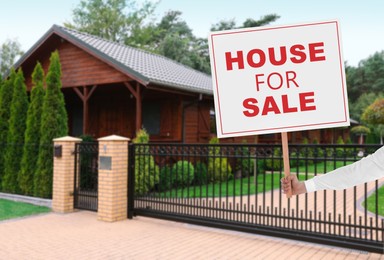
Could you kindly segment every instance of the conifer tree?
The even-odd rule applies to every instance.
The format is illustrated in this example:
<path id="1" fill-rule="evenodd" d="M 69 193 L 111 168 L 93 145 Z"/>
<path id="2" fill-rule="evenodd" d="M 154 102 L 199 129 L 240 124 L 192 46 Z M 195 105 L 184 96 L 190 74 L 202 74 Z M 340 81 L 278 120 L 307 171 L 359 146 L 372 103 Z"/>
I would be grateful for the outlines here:
<path id="1" fill-rule="evenodd" d="M 52 197 L 53 162 L 53 157 L 52 140 L 59 137 L 66 136 L 68 131 L 67 120 L 67 115 L 65 107 L 64 97 L 61 91 L 61 68 L 58 50 L 52 53 L 50 60 L 50 64 L 46 78 L 46 93 L 44 97 L 42 110 L 40 132 L 40 145 L 36 171 L 34 175 L 34 196 L 48 198 Z"/>
<path id="2" fill-rule="evenodd" d="M 40 139 L 40 135 L 41 115 L 43 100 L 45 92 L 43 86 L 44 76 L 44 72 L 42 67 L 40 63 L 37 64 L 32 75 L 32 81 L 33 85 L 31 91 L 31 95 L 30 97 L 31 101 L 30 105 L 28 109 L 26 126 L 24 146 L 23 151 L 23 156 L 21 162 L 21 169 L 18 176 L 18 182 L 22 193 L 28 195 L 33 195 L 33 179 L 36 168 Z"/>
<path id="3" fill-rule="evenodd" d="M 4 173 L 2 183 L 2 187 L 3 191 L 13 193 L 19 193 L 19 186 L 17 180 L 17 176 L 20 169 L 21 155 L 22 157 L 25 130 L 26 126 L 26 119 L 28 107 L 28 98 L 22 70 L 19 69 L 13 85 L 14 90 L 10 109 L 9 128 L 7 138 L 7 148 L 4 157 Z"/>
<path id="4" fill-rule="evenodd" d="M 16 77 L 16 72 L 12 67 L 9 79 L 5 80 L 0 90 L 0 190 L 2 190 L 2 177 L 4 174 L 4 156 L 7 146 L 7 138 L 9 126 L 8 122 L 10 117 L 10 107 L 12 102 L 13 90 L 13 84 Z"/>

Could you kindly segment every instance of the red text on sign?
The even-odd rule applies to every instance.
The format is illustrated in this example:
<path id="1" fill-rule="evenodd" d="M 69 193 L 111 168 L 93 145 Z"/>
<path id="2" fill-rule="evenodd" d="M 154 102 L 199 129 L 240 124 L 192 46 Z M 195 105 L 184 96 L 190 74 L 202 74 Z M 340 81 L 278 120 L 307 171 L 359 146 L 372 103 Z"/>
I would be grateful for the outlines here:
<path id="1" fill-rule="evenodd" d="M 285 82 L 287 88 L 290 88 L 291 84 L 289 83 L 291 83 L 297 87 L 299 87 L 298 83 L 295 81 L 296 77 L 296 72 L 294 71 L 286 71 L 284 76 L 277 72 L 273 72 L 268 75 L 265 80 L 265 74 L 256 74 L 255 76 L 256 90 L 260 92 L 260 85 L 264 85 L 266 82 L 266 84 L 269 88 L 273 90 L 277 90 L 281 88 Z"/>
<path id="2" fill-rule="evenodd" d="M 310 62 L 324 61 L 326 58 L 324 54 L 324 42 L 318 42 L 314 43 L 310 43 L 306 46 L 300 44 L 296 44 L 289 47 L 285 46 L 280 46 L 278 51 L 273 47 L 268 48 L 267 52 L 261 49 L 253 49 L 244 55 L 244 51 L 240 50 L 234 53 L 230 52 L 225 52 L 226 66 L 227 70 L 233 70 L 234 64 L 237 64 L 237 68 L 240 70 L 245 68 L 245 60 L 247 65 L 252 68 L 259 68 L 263 66 L 268 62 L 272 65 L 277 66 L 284 65 L 287 61 L 291 61 L 292 63 L 297 64 L 304 63 L 308 58 Z"/>
<path id="3" fill-rule="evenodd" d="M 254 98 L 248 98 L 243 101 L 243 106 L 246 110 L 243 111 L 243 114 L 247 117 L 253 117 L 258 116 L 261 111 L 261 116 L 265 116 L 271 113 L 276 114 L 297 112 L 299 111 L 303 112 L 304 111 L 311 111 L 316 110 L 316 106 L 314 104 L 315 100 L 314 99 L 314 92 L 306 92 L 302 93 L 299 93 L 299 105 L 294 105 L 290 104 L 289 100 L 288 95 L 281 95 L 281 102 L 277 103 L 274 96 L 267 96 L 264 101 L 264 104 L 261 104 L 262 110 L 260 111 L 258 99 Z"/>

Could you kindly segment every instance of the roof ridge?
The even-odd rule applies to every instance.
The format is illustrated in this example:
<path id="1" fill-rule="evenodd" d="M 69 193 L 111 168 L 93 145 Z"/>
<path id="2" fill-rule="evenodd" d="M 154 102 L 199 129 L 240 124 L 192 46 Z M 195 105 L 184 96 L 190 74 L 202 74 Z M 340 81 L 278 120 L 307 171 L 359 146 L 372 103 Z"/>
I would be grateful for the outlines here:
<path id="1" fill-rule="evenodd" d="M 75 29 L 55 24 L 55 26 L 59 28 L 60 29 L 70 31 L 76 33 L 78 33 L 85 36 L 90 37 L 107 42 L 118 45 L 122 47 L 129 48 L 151 55 L 176 63 L 184 67 L 189 70 L 193 70 L 196 72 L 209 77 L 212 76 L 208 74 L 197 70 L 193 68 L 165 56 L 143 49 L 135 47 L 130 46 L 123 43 L 118 42 L 103 38 L 99 36 L 80 31 Z"/>

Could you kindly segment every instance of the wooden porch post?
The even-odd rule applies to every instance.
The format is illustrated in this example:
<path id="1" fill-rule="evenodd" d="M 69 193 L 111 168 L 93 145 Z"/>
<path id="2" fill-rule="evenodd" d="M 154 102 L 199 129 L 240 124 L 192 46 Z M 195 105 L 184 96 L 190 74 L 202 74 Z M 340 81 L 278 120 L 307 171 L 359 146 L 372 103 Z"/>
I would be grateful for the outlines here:
<path id="1" fill-rule="evenodd" d="M 135 126 L 136 132 L 141 129 L 142 121 L 142 101 L 141 94 L 140 83 L 138 82 L 136 82 L 136 86 L 134 90 L 133 86 L 128 82 L 124 82 L 125 85 L 136 99 L 136 119 Z"/>
<path id="2" fill-rule="evenodd" d="M 88 114 L 89 108 L 88 103 L 89 99 L 93 93 L 97 86 L 97 85 L 92 86 L 92 87 L 90 91 L 88 91 L 88 87 L 87 86 L 83 86 L 83 92 L 81 92 L 78 88 L 74 88 L 74 90 L 83 102 L 83 133 L 84 135 L 88 133 L 88 125 L 89 119 L 88 121 L 89 116 L 89 112 Z"/>

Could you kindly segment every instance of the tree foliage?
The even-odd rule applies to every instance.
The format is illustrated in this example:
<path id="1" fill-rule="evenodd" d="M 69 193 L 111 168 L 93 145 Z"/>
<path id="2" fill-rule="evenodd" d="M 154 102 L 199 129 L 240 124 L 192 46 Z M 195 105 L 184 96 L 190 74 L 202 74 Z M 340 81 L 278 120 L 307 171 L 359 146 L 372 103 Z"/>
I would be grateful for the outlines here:
<path id="1" fill-rule="evenodd" d="M 10 109 L 12 101 L 14 85 L 14 82 L 17 76 L 15 70 L 11 69 L 10 76 L 3 84 L 0 90 L 0 190 L 2 187 L 2 177 L 4 173 L 4 156 L 7 146 L 7 140 L 9 127 Z"/>
<path id="2" fill-rule="evenodd" d="M 23 55 L 20 44 L 17 40 L 12 40 L 8 39 L 1 45 L 0 50 L 0 75 L 4 75 L 8 72 L 15 62 L 17 58 L 21 55 Z"/>
<path id="3" fill-rule="evenodd" d="M 26 120 L 28 108 L 28 99 L 26 87 L 24 80 L 23 72 L 19 68 L 14 83 L 14 88 L 11 106 L 10 108 L 9 129 L 7 137 L 7 149 L 4 156 L 4 173 L 2 181 L 2 190 L 6 192 L 15 193 L 20 191 L 17 179 L 17 175 L 20 170 L 21 155 L 23 150 L 24 136 L 26 125 Z"/>
<path id="4" fill-rule="evenodd" d="M 38 151 L 40 140 L 40 128 L 42 107 L 45 91 L 43 87 L 44 76 L 44 72 L 42 66 L 38 62 L 32 74 L 32 80 L 33 86 L 32 86 L 30 99 L 31 99 L 30 105 L 28 109 L 26 125 L 25 137 L 22 160 L 21 161 L 21 169 L 18 176 L 18 180 L 20 188 L 23 194 L 29 195 L 33 195 L 33 180 L 34 174 L 36 170 L 36 164 L 38 156 Z"/>
<path id="5" fill-rule="evenodd" d="M 40 145 L 36 171 L 34 175 L 34 195 L 38 197 L 50 198 L 52 194 L 53 161 L 53 150 L 51 146 L 53 138 L 56 138 L 66 136 L 68 132 L 67 119 L 67 114 L 63 95 L 61 91 L 61 68 L 58 50 L 51 54 L 50 60 L 50 64 L 46 78 L 46 93 L 44 97 L 41 116 L 40 137 Z"/>
<path id="6" fill-rule="evenodd" d="M 65 26 L 72 28 L 113 41 L 123 43 L 132 42 L 139 45 L 143 39 L 141 29 L 144 25 L 145 20 L 152 15 L 156 4 L 149 2 L 145 2 L 138 6 L 136 1 L 118 0 L 82 0 L 78 6 L 73 11 L 73 24 L 67 22 Z M 131 40 L 130 38 L 136 38 L 138 41 Z"/>
<path id="7" fill-rule="evenodd" d="M 123 43 L 130 46 L 139 48 L 162 55 L 188 66 L 205 73 L 210 73 L 210 66 L 207 39 L 196 37 L 189 26 L 181 17 L 182 13 L 179 11 L 171 10 L 165 13 L 163 17 L 157 22 L 153 14 L 158 4 L 150 1 L 145 1 L 138 5 L 136 1 L 132 0 L 128 1 L 122 0 L 82 0 L 78 6 L 73 11 L 73 24 L 67 23 L 65 26 L 95 35 L 117 42 Z M 241 26 L 237 27 L 234 20 L 225 21 L 221 21 L 216 25 L 212 26 L 211 30 L 219 30 L 260 26 L 265 25 L 276 20 L 280 17 L 274 14 L 262 16 L 260 20 L 255 20 L 249 17 Z"/>
<path id="8" fill-rule="evenodd" d="M 135 151 L 141 155 L 135 156 L 135 191 L 139 194 L 144 194 L 153 189 L 156 183 L 159 183 L 159 168 L 156 164 L 153 156 L 149 152 L 149 146 L 137 146 Z M 133 141 L 133 143 L 140 144 L 147 144 L 149 141 L 149 135 L 144 129 L 137 131 L 136 137 Z"/>
<path id="9" fill-rule="evenodd" d="M 364 112 L 362 116 L 363 121 L 364 121 L 370 124 L 384 124 L 384 98 L 379 98 L 381 99 L 378 99 L 369 106 L 367 108 Z"/>

